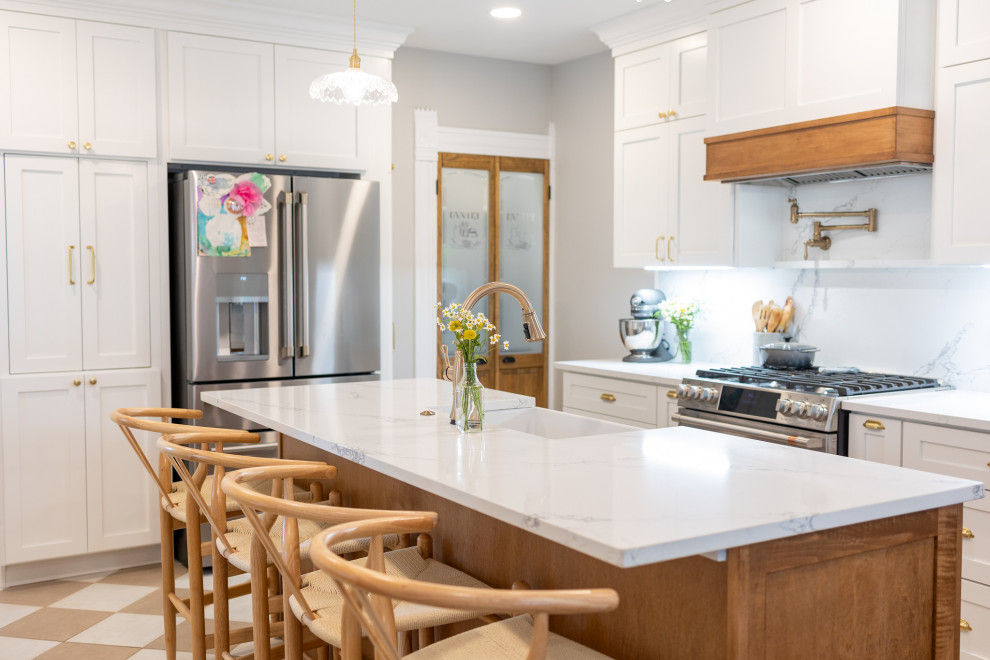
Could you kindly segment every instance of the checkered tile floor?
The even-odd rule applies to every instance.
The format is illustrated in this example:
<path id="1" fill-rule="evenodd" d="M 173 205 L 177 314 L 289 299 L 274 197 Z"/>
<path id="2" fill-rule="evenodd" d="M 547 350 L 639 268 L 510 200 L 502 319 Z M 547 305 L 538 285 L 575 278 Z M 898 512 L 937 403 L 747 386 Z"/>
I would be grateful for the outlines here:
<path id="1" fill-rule="evenodd" d="M 165 660 L 162 614 L 161 570 L 158 564 L 148 566 L 10 588 L 0 592 L 0 660 Z M 251 626 L 251 602 L 249 595 L 230 601 L 231 629 Z M 189 626 L 182 617 L 178 617 L 178 660 L 191 660 Z M 187 597 L 188 575 L 184 567 L 176 564 L 176 586 L 180 596 Z M 208 633 L 212 631 L 212 605 L 206 611 Z M 250 643 L 233 649 L 234 654 L 250 652 Z M 208 571 L 204 576 L 204 587 L 210 589 L 211 579 Z M 248 580 L 248 575 L 231 578 L 233 584 Z"/>

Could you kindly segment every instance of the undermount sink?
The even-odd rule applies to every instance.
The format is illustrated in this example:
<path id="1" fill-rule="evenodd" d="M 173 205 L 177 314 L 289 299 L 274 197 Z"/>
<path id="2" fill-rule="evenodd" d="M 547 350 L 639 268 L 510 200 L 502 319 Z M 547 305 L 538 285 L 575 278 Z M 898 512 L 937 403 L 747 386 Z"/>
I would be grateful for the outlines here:
<path id="1" fill-rule="evenodd" d="M 518 408 L 516 409 L 486 411 L 484 423 L 486 429 L 506 428 L 548 439 L 560 439 L 626 432 L 638 430 L 636 427 L 543 408 Z"/>

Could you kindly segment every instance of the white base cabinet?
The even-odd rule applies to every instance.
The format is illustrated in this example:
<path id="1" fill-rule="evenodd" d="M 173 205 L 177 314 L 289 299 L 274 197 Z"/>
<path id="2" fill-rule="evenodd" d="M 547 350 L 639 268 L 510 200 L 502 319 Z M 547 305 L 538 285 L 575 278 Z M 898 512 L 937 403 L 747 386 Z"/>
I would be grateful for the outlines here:
<path id="1" fill-rule="evenodd" d="M 609 421 L 631 425 L 646 429 L 673 426 L 671 416 L 677 409 L 676 388 L 619 379 L 565 372 L 563 376 L 563 411 Z"/>
<path id="2" fill-rule="evenodd" d="M 13 564 L 158 543 L 158 523 L 154 486 L 119 429 L 109 418 L 110 411 L 121 406 L 161 406 L 160 373 L 157 369 L 65 373 L 4 378 L 0 387 L 0 433 L 3 461 L 4 564 Z M 157 464 L 152 437 L 141 435 L 141 440 L 152 464 Z"/>

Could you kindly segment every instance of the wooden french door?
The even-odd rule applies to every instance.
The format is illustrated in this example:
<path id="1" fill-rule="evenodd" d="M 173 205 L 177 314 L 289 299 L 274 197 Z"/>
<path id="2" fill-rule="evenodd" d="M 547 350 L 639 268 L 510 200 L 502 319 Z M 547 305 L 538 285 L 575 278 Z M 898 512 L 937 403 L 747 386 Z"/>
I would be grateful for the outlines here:
<path id="1" fill-rule="evenodd" d="M 549 160 L 441 153 L 439 157 L 438 192 L 438 298 L 446 306 L 453 302 L 461 302 L 480 284 L 496 280 L 513 284 L 521 288 L 537 310 L 544 328 L 549 332 L 548 321 Z M 523 338 L 521 310 L 512 298 L 504 294 L 498 294 L 478 303 L 472 312 L 483 311 L 493 322 L 510 348 L 495 347 L 479 370 L 483 384 L 496 389 L 535 397 L 537 406 L 547 406 L 548 370 L 547 341 L 529 343 Z M 446 332 L 442 340 L 449 345 L 451 338 Z"/>

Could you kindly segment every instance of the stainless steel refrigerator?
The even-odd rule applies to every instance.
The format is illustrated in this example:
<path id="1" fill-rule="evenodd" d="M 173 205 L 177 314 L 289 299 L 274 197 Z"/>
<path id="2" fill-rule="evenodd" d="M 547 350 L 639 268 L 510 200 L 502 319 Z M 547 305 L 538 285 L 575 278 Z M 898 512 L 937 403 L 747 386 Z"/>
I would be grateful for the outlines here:
<path id="1" fill-rule="evenodd" d="M 188 170 L 169 174 L 173 406 L 204 409 L 203 425 L 250 429 L 254 427 L 240 418 L 203 404 L 199 393 L 209 390 L 375 379 L 380 368 L 380 317 L 379 186 L 378 182 L 329 177 L 204 170 Z"/>

